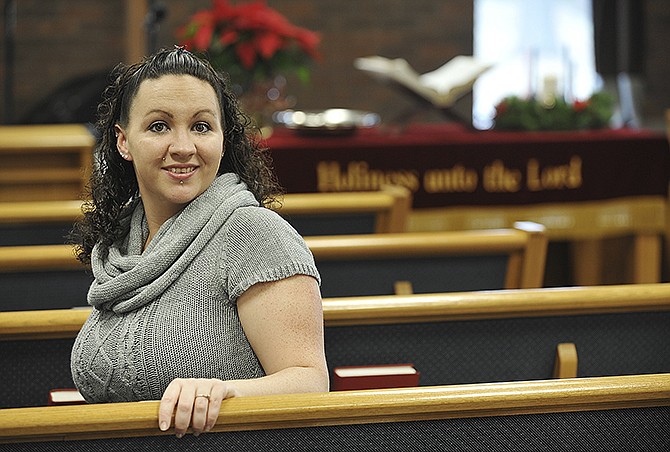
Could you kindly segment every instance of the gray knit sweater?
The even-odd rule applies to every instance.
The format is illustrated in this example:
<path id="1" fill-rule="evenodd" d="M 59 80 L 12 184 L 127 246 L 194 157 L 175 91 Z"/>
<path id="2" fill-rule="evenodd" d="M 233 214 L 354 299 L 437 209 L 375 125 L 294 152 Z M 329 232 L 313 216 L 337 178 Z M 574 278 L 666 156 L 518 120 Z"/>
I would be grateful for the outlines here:
<path id="1" fill-rule="evenodd" d="M 255 283 L 280 279 L 302 273 L 320 279 L 311 253 L 298 233 L 276 213 L 259 206 L 253 196 L 234 174 L 224 174 L 216 179 L 210 188 L 162 226 L 145 251 L 141 250 L 149 233 L 141 201 L 128 218 L 130 231 L 124 242 L 111 247 L 106 257 L 97 246 L 92 252 L 92 267 L 95 279 L 89 291 L 88 300 L 94 308 L 75 341 L 71 358 L 72 376 L 77 387 L 89 402 L 115 402 L 159 399 L 169 383 L 176 377 L 190 378 L 248 379 L 263 376 L 264 372 L 241 327 L 235 303 L 240 294 Z"/>

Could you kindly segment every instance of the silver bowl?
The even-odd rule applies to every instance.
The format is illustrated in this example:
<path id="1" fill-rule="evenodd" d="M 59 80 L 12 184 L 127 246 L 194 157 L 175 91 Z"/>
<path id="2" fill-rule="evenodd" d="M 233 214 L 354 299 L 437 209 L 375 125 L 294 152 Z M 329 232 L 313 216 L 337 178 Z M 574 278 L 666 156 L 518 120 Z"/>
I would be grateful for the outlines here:
<path id="1" fill-rule="evenodd" d="M 305 111 L 287 110 L 275 112 L 273 118 L 275 123 L 280 124 L 301 134 L 325 135 L 340 134 L 350 134 L 355 132 L 359 129 L 373 127 L 380 123 L 380 116 L 376 113 L 340 108 L 333 108 L 324 110 L 311 110 Z"/>

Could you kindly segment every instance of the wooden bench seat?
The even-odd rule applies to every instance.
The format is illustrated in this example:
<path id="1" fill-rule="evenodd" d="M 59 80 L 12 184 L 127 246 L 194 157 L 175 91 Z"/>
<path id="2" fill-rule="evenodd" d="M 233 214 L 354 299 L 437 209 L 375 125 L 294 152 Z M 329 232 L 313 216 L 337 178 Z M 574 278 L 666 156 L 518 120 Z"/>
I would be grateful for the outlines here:
<path id="1" fill-rule="evenodd" d="M 657 284 L 514 290 L 323 299 L 326 354 L 331 373 L 336 366 L 355 365 L 413 363 L 421 373 L 420 385 L 433 385 L 551 378 L 555 373 L 557 346 L 566 343 L 574 344 L 578 357 L 576 375 L 580 377 L 644 373 L 670 372 L 670 356 L 666 351 L 670 338 L 670 283 Z M 0 389 L 0 400 L 10 401 L 12 406 L 45 405 L 49 389 L 72 386 L 68 360 L 74 338 L 88 315 L 88 310 L 71 309 L 28 312 L 0 312 L 0 367 L 5 383 Z"/>
<path id="2" fill-rule="evenodd" d="M 81 208 L 82 202 L 77 200 L 55 200 L 49 201 L 0 202 L 0 246 L 40 245 L 53 244 L 65 244 L 75 222 L 81 215 Z"/>
<path id="3" fill-rule="evenodd" d="M 378 233 L 394 233 L 406 231 L 412 200 L 411 192 L 406 188 L 398 186 L 386 186 L 379 190 L 366 192 L 285 194 L 272 208 L 285 218 L 303 235 L 314 235 Z M 73 225 L 82 215 L 82 201 L 75 199 L 62 199 L 43 201 L 10 201 L 0 202 L 0 246 L 63 244 Z"/>
<path id="4" fill-rule="evenodd" d="M 378 190 L 361 192 L 311 193 L 287 193 L 273 209 L 293 225 L 302 236 L 374 233 L 391 233 L 406 232 L 412 207 L 412 194 L 406 187 L 387 185 Z"/>
<path id="5" fill-rule="evenodd" d="M 49 309 L 62 309 L 87 305 L 86 296 L 93 279 L 90 269 L 77 260 L 71 245 L 0 246 L 0 291 L 4 294 L 0 299 L 0 311 Z"/>
<path id="6" fill-rule="evenodd" d="M 547 243 L 543 227 L 534 223 L 519 222 L 514 229 L 504 229 L 469 231 L 321 236 L 305 237 L 306 243 L 313 253 L 322 277 L 322 293 L 324 297 L 422 292 L 437 292 L 513 288 L 541 287 L 543 282 Z M 0 290 L 8 294 L 0 303 L 0 310 L 25 310 L 75 307 L 85 305 L 85 297 L 93 277 L 89 270 L 78 262 L 71 245 L 0 246 Z"/>
<path id="7" fill-rule="evenodd" d="M 670 374 L 609 377 L 359 391 L 243 397 L 224 400 L 213 431 L 196 437 L 190 434 L 178 440 L 172 432 L 160 432 L 157 427 L 158 401 L 148 402 L 0 409 L 0 441 L 2 450 L 32 451 L 109 450 L 306 450 L 342 451 L 395 450 L 666 450 L 670 442 L 667 429 L 670 412 Z"/>
<path id="8" fill-rule="evenodd" d="M 321 290 L 324 297 L 379 295 L 398 293 L 428 293 L 472 290 L 526 288 L 541 287 L 543 283 L 547 249 L 547 241 L 544 227 L 536 223 L 516 222 L 514 228 L 464 231 L 422 232 L 395 234 L 376 234 L 305 237 L 306 242 L 313 254 L 322 278 Z M 397 283 L 406 283 L 406 289 L 396 290 Z"/>
<path id="9" fill-rule="evenodd" d="M 3 163 L 0 173 L 0 202 L 63 200 L 80 199 L 90 176 L 95 138 L 89 129 L 84 124 L 51 124 L 47 125 L 0 125 L 0 157 Z"/>

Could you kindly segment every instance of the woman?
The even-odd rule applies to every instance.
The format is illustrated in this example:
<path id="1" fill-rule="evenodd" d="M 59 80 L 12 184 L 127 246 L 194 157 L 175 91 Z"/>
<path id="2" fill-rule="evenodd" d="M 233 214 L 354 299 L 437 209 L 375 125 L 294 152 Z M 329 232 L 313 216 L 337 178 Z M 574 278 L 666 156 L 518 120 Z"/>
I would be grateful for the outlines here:
<path id="1" fill-rule="evenodd" d="M 90 183 L 91 198 L 77 232 L 81 239 L 77 257 L 83 262 L 91 264 L 95 278 L 87 298 L 95 308 L 79 334 L 72 351 L 72 375 L 78 388 L 88 402 L 114 402 L 160 399 L 159 429 L 168 430 L 174 417 L 175 434 L 181 438 L 189 426 L 196 435 L 213 428 L 223 398 L 276 393 L 328 391 L 328 374 L 324 353 L 319 277 L 312 256 L 301 237 L 282 218 L 261 204 L 278 192 L 263 150 L 246 135 L 243 118 L 223 79 L 205 62 L 182 48 L 161 51 L 134 66 L 119 66 L 98 110 L 96 162 Z"/>

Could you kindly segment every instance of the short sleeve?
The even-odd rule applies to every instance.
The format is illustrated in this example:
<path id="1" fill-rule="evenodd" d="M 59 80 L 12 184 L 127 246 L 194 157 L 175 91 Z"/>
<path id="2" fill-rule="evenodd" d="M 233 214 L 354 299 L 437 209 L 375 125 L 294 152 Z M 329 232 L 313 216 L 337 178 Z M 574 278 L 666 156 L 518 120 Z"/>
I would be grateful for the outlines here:
<path id="1" fill-rule="evenodd" d="M 225 241 L 224 252 L 220 263 L 229 298 L 233 303 L 246 290 L 256 283 L 275 281 L 299 274 L 312 276 L 320 283 L 320 277 L 311 252 L 303 239 L 289 223 L 274 211 L 261 207 L 243 207 L 236 210 L 224 225 Z"/>

